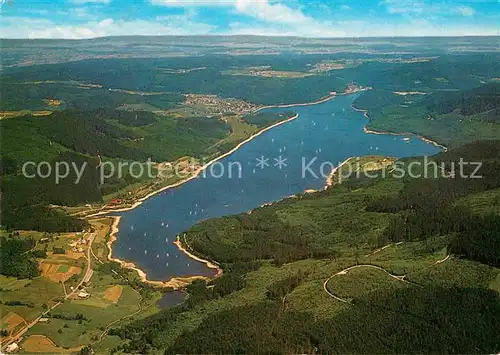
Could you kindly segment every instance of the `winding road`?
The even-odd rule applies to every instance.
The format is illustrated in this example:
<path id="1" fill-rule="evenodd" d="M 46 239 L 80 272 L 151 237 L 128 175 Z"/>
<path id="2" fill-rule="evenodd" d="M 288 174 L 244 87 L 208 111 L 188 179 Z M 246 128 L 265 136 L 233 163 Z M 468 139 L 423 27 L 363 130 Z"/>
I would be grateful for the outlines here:
<path id="1" fill-rule="evenodd" d="M 360 264 L 358 265 L 351 266 L 338 272 L 334 274 L 324 281 L 323 286 L 324 291 L 330 296 L 335 299 L 346 304 L 350 304 L 350 301 L 339 297 L 330 292 L 327 287 L 328 282 L 335 277 L 341 275 L 346 275 L 350 270 L 358 268 L 370 268 L 380 270 L 384 272 L 393 278 L 401 282 L 410 283 L 404 279 L 405 275 L 399 276 L 392 274 L 385 269 L 381 267 L 375 265 L 367 264 Z"/>
<path id="2" fill-rule="evenodd" d="M 409 284 L 413 284 L 413 283 L 405 279 L 405 275 L 395 275 L 391 273 L 385 269 L 379 266 L 371 264 L 359 264 L 344 269 L 334 274 L 327 279 L 323 283 L 323 288 L 326 293 L 331 297 L 338 301 L 343 303 L 350 304 L 350 301 L 335 295 L 328 290 L 327 285 L 330 280 L 337 276 L 347 274 L 350 270 L 358 268 L 370 268 L 379 270 L 384 272 L 396 280 Z M 365 256 L 367 257 L 370 256 L 391 246 L 396 246 L 401 244 L 401 242 L 394 244 L 390 244 L 376 250 L 372 253 Z M 451 258 L 451 254 L 447 254 L 444 258 L 437 261 L 431 266 L 442 264 Z"/>

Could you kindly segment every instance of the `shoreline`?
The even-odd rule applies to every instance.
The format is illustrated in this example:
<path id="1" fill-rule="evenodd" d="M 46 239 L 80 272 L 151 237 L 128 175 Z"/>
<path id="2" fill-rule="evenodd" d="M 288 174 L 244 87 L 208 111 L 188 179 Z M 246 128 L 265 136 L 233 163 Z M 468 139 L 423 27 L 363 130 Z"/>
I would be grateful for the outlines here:
<path id="1" fill-rule="evenodd" d="M 160 188 L 138 199 L 132 206 L 114 209 L 104 209 L 98 212 L 91 214 L 85 217 L 90 218 L 112 213 L 130 211 L 141 205 L 145 200 L 166 190 L 180 186 L 198 177 L 200 174 L 214 163 L 230 155 L 249 142 L 260 135 L 276 127 L 294 120 L 299 117 L 299 113 L 295 115 L 284 120 L 277 122 L 254 133 L 243 141 L 239 143 L 229 151 L 211 160 L 195 170 L 193 175 L 172 184 Z"/>
<path id="2" fill-rule="evenodd" d="M 154 280 L 149 280 L 146 273 L 132 262 L 128 262 L 118 258 L 114 258 L 112 255 L 112 245 L 117 239 L 117 233 L 120 231 L 118 226 L 122 216 L 112 216 L 113 222 L 111 226 L 110 237 L 106 244 L 108 250 L 107 259 L 120 264 L 122 268 L 128 269 L 136 272 L 138 275 L 141 281 L 152 286 L 164 288 L 169 287 L 175 290 L 178 290 L 183 288 L 195 280 L 208 280 L 212 277 L 197 275 L 198 276 L 180 277 L 173 277 L 166 281 Z M 217 268 L 217 273 L 216 277 L 220 276 L 219 273 L 222 274 L 222 269 L 218 266 L 209 261 L 205 261 L 208 268 Z M 182 251 L 191 257 L 191 256 L 185 249 L 180 247 L 176 242 L 173 243 Z M 204 262 L 200 257 L 196 260 Z"/>
<path id="3" fill-rule="evenodd" d="M 326 185 L 325 185 L 323 190 L 325 190 L 329 188 L 331 186 L 333 186 L 333 178 L 336 172 L 343 166 L 348 163 L 351 159 L 355 158 L 355 156 L 351 156 L 346 159 L 336 167 L 332 169 L 332 170 L 328 176 L 326 181 Z"/>
<path id="4" fill-rule="evenodd" d="M 344 93 L 341 94 L 329 95 L 320 99 L 317 101 L 306 103 L 290 104 L 272 105 L 268 105 L 261 107 L 258 108 L 251 113 L 254 114 L 266 109 L 275 108 L 284 108 L 297 107 L 308 106 L 317 105 L 328 101 L 336 97 L 337 96 L 344 95 Z"/>
<path id="5" fill-rule="evenodd" d="M 159 287 L 171 287 L 177 290 L 183 288 L 194 280 L 199 279 L 207 280 L 212 278 L 205 276 L 198 275 L 187 277 L 173 277 L 167 281 L 153 280 L 149 280 L 146 273 L 135 264 L 112 256 L 112 245 L 117 239 L 117 235 L 119 231 L 119 224 L 121 220 L 121 216 L 110 216 L 113 220 L 110 233 L 110 239 L 106 244 L 108 248 L 108 260 L 117 262 L 124 268 L 135 271 L 138 275 L 142 282 Z M 210 165 L 232 154 L 244 145 L 263 133 L 276 127 L 289 122 L 298 118 L 300 114 L 297 114 L 284 120 L 275 123 L 256 132 L 229 151 L 213 159 L 196 170 L 192 176 L 154 191 L 136 201 L 132 206 L 116 209 L 107 209 L 87 216 L 87 218 L 92 218 L 112 213 L 129 211 L 134 209 L 141 205 L 147 199 L 161 192 L 181 185 L 198 177 L 200 173 L 207 169 Z M 214 262 L 200 258 L 188 251 L 181 243 L 178 238 L 174 243 L 182 252 L 192 259 L 203 263 L 209 268 L 217 270 L 216 278 L 222 275 L 222 269 L 217 265 Z"/>
<path id="6" fill-rule="evenodd" d="M 134 209 L 140 205 L 149 198 L 155 195 L 171 188 L 177 187 L 199 176 L 199 174 L 208 168 L 212 164 L 230 155 L 236 151 L 251 140 L 269 130 L 281 125 L 289 122 L 299 117 L 298 113 L 293 116 L 281 121 L 276 122 L 270 126 L 261 129 L 251 135 L 246 139 L 238 144 L 229 151 L 213 159 L 197 169 L 193 175 L 172 184 L 160 188 L 140 198 L 131 205 L 132 206 L 114 209 L 112 208 L 104 208 L 100 211 L 87 215 L 86 218 L 90 218 L 116 212 L 126 212 Z M 338 96 L 348 95 L 369 90 L 372 88 L 363 88 L 356 91 L 331 95 L 329 95 L 317 101 L 308 103 L 274 105 L 262 106 L 251 113 L 256 113 L 262 110 L 272 108 L 284 108 L 317 105 L 328 101 Z M 352 106 L 357 112 L 362 110 L 357 109 Z"/>
<path id="7" fill-rule="evenodd" d="M 311 106 L 321 104 L 330 100 L 336 97 L 341 96 L 349 95 L 370 90 L 371 90 L 371 87 L 363 87 L 358 90 L 346 92 L 331 94 L 328 95 L 316 101 L 307 103 L 290 104 L 270 105 L 264 106 L 259 108 L 252 112 L 254 114 L 260 111 L 265 109 L 276 108 L 287 108 L 294 107 Z"/>
<path id="8" fill-rule="evenodd" d="M 227 152 L 213 159 L 197 169 L 192 175 L 175 183 L 160 188 L 140 198 L 129 207 L 113 209 L 105 209 L 87 216 L 86 218 L 92 218 L 112 213 L 129 211 L 135 209 L 145 201 L 151 197 L 169 189 L 177 187 L 197 178 L 200 174 L 214 163 L 230 155 L 246 144 L 262 134 L 274 128 L 287 123 L 298 118 L 300 114 L 296 113 L 295 115 L 284 120 L 277 122 L 254 133 Z M 173 277 L 168 280 L 149 280 L 146 273 L 134 263 L 112 257 L 112 245 L 117 239 L 117 235 L 119 231 L 119 224 L 121 220 L 121 216 L 111 216 L 113 220 L 110 233 L 110 239 L 106 244 L 108 248 L 108 260 L 117 262 L 123 267 L 137 272 L 142 282 L 159 287 L 171 287 L 177 290 L 183 288 L 192 281 L 196 279 L 202 279 L 207 280 L 211 278 L 209 277 L 198 275 L 187 277 Z M 297 104 L 273 105 L 265 106 L 257 109 L 253 113 L 270 108 L 282 108 L 317 105 L 328 101 L 338 96 L 353 94 L 364 91 L 369 90 L 369 88 L 364 88 L 357 91 L 353 92 L 330 95 L 314 102 Z M 174 243 L 182 252 L 192 259 L 203 263 L 209 268 L 217 270 L 216 278 L 222 275 L 223 270 L 215 262 L 203 259 L 193 254 L 185 248 L 178 237 Z M 291 198 L 296 197 L 296 194 L 282 199 Z M 263 207 L 268 204 L 264 204 Z"/>
<path id="9" fill-rule="evenodd" d="M 368 128 L 369 122 L 363 127 L 364 133 L 371 134 L 385 135 L 402 136 L 411 136 L 416 137 L 427 143 L 431 144 L 437 147 L 443 149 L 445 152 L 449 150 L 446 146 L 431 139 L 422 135 L 410 132 L 397 132 L 381 130 L 376 130 Z M 372 121 L 368 113 L 369 110 L 362 109 L 356 108 L 352 103 L 351 108 L 356 111 L 364 113 L 364 117 L 370 121 Z"/>
<path id="10" fill-rule="evenodd" d="M 172 243 L 175 244 L 178 248 L 178 249 L 184 253 L 189 257 L 194 260 L 204 263 L 207 267 L 211 269 L 215 269 L 217 272 L 214 278 L 220 277 L 223 273 L 223 270 L 217 262 L 205 259 L 202 258 L 192 253 L 193 249 L 189 246 L 184 237 L 184 243 L 186 246 L 183 245 L 179 236 L 177 236 L 176 240 Z"/>

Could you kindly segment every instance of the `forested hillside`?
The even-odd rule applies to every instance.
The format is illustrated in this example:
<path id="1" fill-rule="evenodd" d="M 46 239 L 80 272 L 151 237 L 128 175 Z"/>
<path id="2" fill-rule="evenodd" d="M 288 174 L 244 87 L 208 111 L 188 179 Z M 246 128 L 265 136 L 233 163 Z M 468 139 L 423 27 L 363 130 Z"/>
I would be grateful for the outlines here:
<path id="1" fill-rule="evenodd" d="M 500 135 L 500 84 L 498 80 L 472 89 L 419 92 L 419 91 L 402 92 L 377 88 L 361 95 L 354 103 L 354 107 L 368 111 L 370 119 L 369 128 L 376 130 L 400 132 L 407 132 L 425 136 L 451 147 L 455 147 L 480 139 L 498 139 Z"/>
<path id="2" fill-rule="evenodd" d="M 500 119 L 500 115 L 498 111 L 500 108 L 500 82 L 493 82 L 470 90 L 455 92 L 439 92 L 432 95 L 423 102 L 431 112 L 438 114 L 446 114 L 458 110 L 461 115 L 465 116 L 469 116 L 482 113 L 488 113 L 489 115 L 484 117 L 485 120 L 491 119 L 496 124 Z"/>
<path id="3" fill-rule="evenodd" d="M 215 353 L 219 352 L 250 353 L 266 351 L 286 352 L 359 353 L 375 352 L 388 353 L 413 352 L 485 353 L 498 351 L 500 344 L 498 331 L 500 315 L 499 255 L 500 209 L 495 213 L 482 213 L 461 204 L 464 199 L 477 198 L 485 193 L 500 197 L 499 162 L 500 142 L 483 141 L 433 156 L 438 168 L 428 167 L 429 178 L 398 178 L 392 166 L 387 167 L 387 176 L 376 179 L 354 178 L 321 192 L 303 195 L 243 214 L 205 221 L 191 228 L 181 239 L 201 256 L 221 261 L 227 276 L 236 281 L 232 292 L 207 297 L 203 284 L 189 291 L 195 301 L 113 331 L 127 342 L 120 348 L 128 352 L 146 352 L 164 348 L 166 353 Z M 452 163 L 457 158 L 480 162 L 482 179 L 462 178 Z M 398 161 L 406 167 L 419 159 Z"/>

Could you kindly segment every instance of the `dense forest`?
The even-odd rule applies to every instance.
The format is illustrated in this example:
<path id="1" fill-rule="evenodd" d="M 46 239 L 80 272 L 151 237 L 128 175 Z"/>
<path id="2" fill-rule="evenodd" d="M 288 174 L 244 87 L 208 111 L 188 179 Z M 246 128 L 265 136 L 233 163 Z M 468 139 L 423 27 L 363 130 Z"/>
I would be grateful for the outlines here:
<path id="1" fill-rule="evenodd" d="M 229 132 L 229 126 L 216 118 L 197 118 L 177 119 L 170 117 L 159 118 L 151 112 L 141 111 L 128 111 L 113 109 L 97 109 L 84 111 L 72 110 L 57 111 L 48 116 L 41 117 L 28 115 L 0 121 L 0 131 L 2 138 L 2 151 L 0 155 L 0 167 L 2 171 L 0 182 L 3 194 L 2 203 L 3 216 L 2 224 L 5 228 L 34 229 L 48 231 L 72 231 L 82 228 L 83 222 L 46 207 L 50 204 L 71 206 L 102 201 L 103 196 L 138 181 L 125 170 L 121 176 L 114 176 L 101 183 L 98 168 L 100 159 L 119 161 L 146 161 L 149 157 L 154 161 L 171 161 L 186 155 L 201 158 L 206 154 L 207 148 L 226 136 Z M 69 174 L 56 183 L 54 173 L 45 179 L 40 177 L 28 178 L 24 176 L 22 167 L 25 162 L 39 163 L 43 161 L 48 162 L 53 173 L 59 162 L 65 162 L 79 169 L 85 168 L 77 184 L 77 175 L 74 168 L 70 169 Z M 31 166 L 26 170 L 31 176 L 34 172 L 35 167 Z M 148 179 L 146 175 L 139 180 Z"/>
<path id="2" fill-rule="evenodd" d="M 73 162 L 80 167 L 86 164 L 78 184 L 74 184 L 78 177 L 74 170 L 70 170 L 67 177 L 57 182 L 54 177 L 45 179 L 38 176 L 31 178 L 25 177 L 19 170 L 14 174 L 1 176 L 2 202 L 2 225 L 7 229 L 15 229 L 38 230 L 51 232 L 66 231 L 80 231 L 87 226 L 87 222 L 67 215 L 60 210 L 50 207 L 49 204 L 62 205 L 73 205 L 87 203 L 98 202 L 102 200 L 97 169 L 98 162 L 97 158 L 91 158 L 70 151 L 61 153 L 54 159 L 50 161 L 49 165 L 53 170 L 58 162 Z M 28 170 L 29 175 L 34 171 Z"/>
<path id="3" fill-rule="evenodd" d="M 8 238 L 4 237 L 0 238 L 0 275 L 10 276 L 22 279 L 25 278 L 33 278 L 40 275 L 36 258 L 30 251 L 35 245 L 35 241 L 32 239 L 17 239 L 12 236 Z"/>
<path id="4" fill-rule="evenodd" d="M 189 353 L 308 353 L 315 352 L 331 354 L 362 353 L 488 353 L 497 351 L 500 344 L 500 336 L 496 330 L 499 326 L 500 300 L 497 292 L 474 289 L 424 288 L 413 287 L 391 292 L 377 292 L 365 298 L 357 299 L 355 306 L 330 319 L 318 322 L 306 312 L 283 312 L 277 303 L 266 302 L 218 313 L 204 321 L 197 330 L 186 334 L 179 338 L 172 347 L 166 350 L 164 354 Z"/>
<path id="5" fill-rule="evenodd" d="M 497 139 L 500 135 L 499 115 L 500 105 L 500 84 L 497 80 L 471 88 L 443 90 L 414 92 L 410 93 L 401 92 L 397 94 L 394 89 L 383 89 L 379 86 L 372 90 L 365 93 L 355 100 L 353 106 L 359 109 L 367 110 L 370 120 L 368 127 L 376 130 L 412 133 L 425 136 L 451 147 L 456 148 L 463 144 L 468 143 L 481 139 Z"/>
<path id="6" fill-rule="evenodd" d="M 243 214 L 204 221 L 191 228 L 184 237 L 194 250 L 222 262 L 231 262 L 270 259 L 279 264 L 301 259 L 330 257 L 337 255 L 336 240 L 325 237 L 337 233 L 348 225 L 351 238 L 371 232 L 374 226 L 363 222 L 363 217 L 350 224 L 345 220 L 349 212 L 357 208 L 368 212 L 366 218 L 371 221 L 372 213 L 385 213 L 388 223 L 376 237 L 376 245 L 383 246 L 390 241 L 417 240 L 437 235 L 454 234 L 451 250 L 475 260 L 497 265 L 500 245 L 494 236 L 499 232 L 500 218 L 496 216 L 477 216 L 463 207 L 457 207 L 453 204 L 461 197 L 500 187 L 498 172 L 500 168 L 500 141 L 484 141 L 470 144 L 456 150 L 438 154 L 433 158 L 437 164 L 449 167 L 458 157 L 468 162 L 477 162 L 481 164 L 480 179 L 469 178 L 476 168 L 475 164 L 464 166 L 464 178 L 460 175 L 458 161 L 453 171 L 449 170 L 437 178 L 405 179 L 403 187 L 399 189 L 396 180 L 390 194 L 350 194 L 346 193 L 367 184 L 375 186 L 379 183 L 367 179 L 351 180 L 339 187 L 340 191 L 334 189 L 308 196 L 302 196 L 298 202 L 286 200 L 269 207 L 260 208 L 249 214 Z M 314 215 L 313 219 L 306 223 L 292 225 L 282 218 L 283 211 L 293 210 L 297 204 Z M 322 207 L 321 201 L 345 201 L 342 209 L 335 211 Z M 471 240 L 482 241 L 473 245 Z M 456 177 L 448 178 L 454 171 Z M 469 247 L 474 249 L 464 252 Z M 486 229 L 491 233 L 483 233 Z M 236 232 L 238 238 L 233 237 Z"/>
<path id="7" fill-rule="evenodd" d="M 254 125 L 260 128 L 264 127 L 277 122 L 286 118 L 294 116 L 294 112 L 290 111 L 281 113 L 263 112 L 259 112 L 251 114 L 245 115 L 244 120 L 248 123 Z"/>
<path id="8" fill-rule="evenodd" d="M 127 105 L 139 105 L 150 104 L 160 109 L 166 110 L 176 106 L 184 101 L 184 95 L 173 93 L 162 93 L 159 95 L 150 96 L 132 95 L 125 92 L 113 91 L 104 88 L 99 85 L 89 86 L 88 84 L 76 82 L 70 79 L 66 81 L 49 80 L 43 84 L 39 83 L 37 84 L 28 76 L 23 76 L 23 78 L 19 78 L 9 83 L 9 90 L 3 90 L 0 105 L 0 110 L 61 110 L 65 109 L 79 111 L 88 111 L 104 109 L 113 109 Z M 47 104 L 47 98 L 54 98 L 60 101 L 60 105 L 56 106 Z"/>
<path id="9" fill-rule="evenodd" d="M 497 110 L 496 114 L 487 116 L 488 118 L 496 117 L 495 123 L 500 119 L 498 112 L 500 108 L 500 83 L 494 82 L 470 90 L 455 92 L 438 92 L 425 99 L 423 102 L 426 104 L 428 109 L 439 114 L 444 114 L 449 113 L 455 110 L 459 110 L 461 114 L 468 116 L 484 112 L 488 112 L 493 110 Z"/>
<path id="10" fill-rule="evenodd" d="M 450 251 L 460 255 L 496 266 L 500 265 L 500 244 L 497 239 L 500 232 L 500 216 L 479 216 L 472 213 L 463 206 L 454 206 L 456 200 L 467 195 L 493 189 L 500 188 L 500 180 L 497 175 L 500 170 L 500 141 L 487 141 L 469 144 L 450 152 L 438 154 L 435 158 L 436 162 L 443 166 L 447 176 L 433 179 L 409 179 L 397 196 L 375 199 L 367 205 L 367 210 L 374 212 L 387 212 L 396 214 L 389 225 L 381 236 L 381 246 L 389 241 L 397 242 L 405 240 L 417 240 L 437 235 L 453 234 Z M 461 167 L 457 164 L 460 159 L 473 163 Z M 471 178 L 478 165 L 481 164 L 477 176 L 482 178 Z"/>
<path id="11" fill-rule="evenodd" d="M 35 88 L 33 93 L 24 93 L 29 82 L 52 81 L 67 83 L 75 82 L 104 86 L 104 88 L 92 88 L 92 90 L 103 90 L 107 88 L 157 92 L 215 94 L 224 97 L 231 97 L 266 105 L 311 102 L 325 96 L 332 91 L 342 91 L 346 84 L 353 80 L 361 85 L 377 87 L 386 90 L 408 90 L 469 89 L 480 85 L 482 80 L 500 76 L 500 68 L 497 54 L 472 54 L 464 56 L 443 55 L 436 59 L 417 63 L 395 63 L 385 56 L 369 56 L 361 54 L 325 55 L 288 55 L 238 56 L 210 55 L 199 57 L 153 59 L 97 59 L 22 68 L 10 68 L 1 75 L 2 83 L 25 83 L 15 87 L 16 92 L 2 100 L 4 109 L 20 109 L 19 97 L 29 95 L 27 102 L 32 102 L 36 96 L 35 92 L 42 89 Z M 336 71 L 294 79 L 237 75 L 226 75 L 223 71 L 258 66 L 269 66 L 274 70 L 306 72 L 312 64 L 324 61 L 340 59 L 360 63 L 351 68 L 345 68 L 340 76 Z M 122 93 L 114 92 L 116 102 L 122 100 L 125 104 L 131 100 L 145 102 L 139 96 L 131 97 L 121 100 Z M 149 96 L 146 100 L 155 105 L 164 101 L 164 96 Z M 84 103 L 87 108 L 109 107 L 107 103 Z M 52 93 L 44 91 L 41 98 L 57 96 L 61 90 L 52 89 Z M 180 98 L 173 96 L 167 100 L 167 106 Z M 178 69 L 203 68 L 199 70 L 177 72 Z M 435 80 L 442 77 L 447 80 Z M 84 106 L 75 104 L 75 108 Z"/>

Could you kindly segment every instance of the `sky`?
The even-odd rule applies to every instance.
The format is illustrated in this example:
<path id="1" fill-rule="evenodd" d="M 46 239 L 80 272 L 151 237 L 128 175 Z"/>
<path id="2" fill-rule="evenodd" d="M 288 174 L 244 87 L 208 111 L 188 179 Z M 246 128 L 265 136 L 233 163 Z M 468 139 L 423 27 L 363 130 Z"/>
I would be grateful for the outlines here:
<path id="1" fill-rule="evenodd" d="M 472 0 L 466 1 L 432 0 L 144 0 L 0 0 L 0 38 L 57 38 L 76 39 L 123 35 L 236 35 L 240 34 L 315 37 L 426 36 L 500 35 L 500 0 Z"/>

